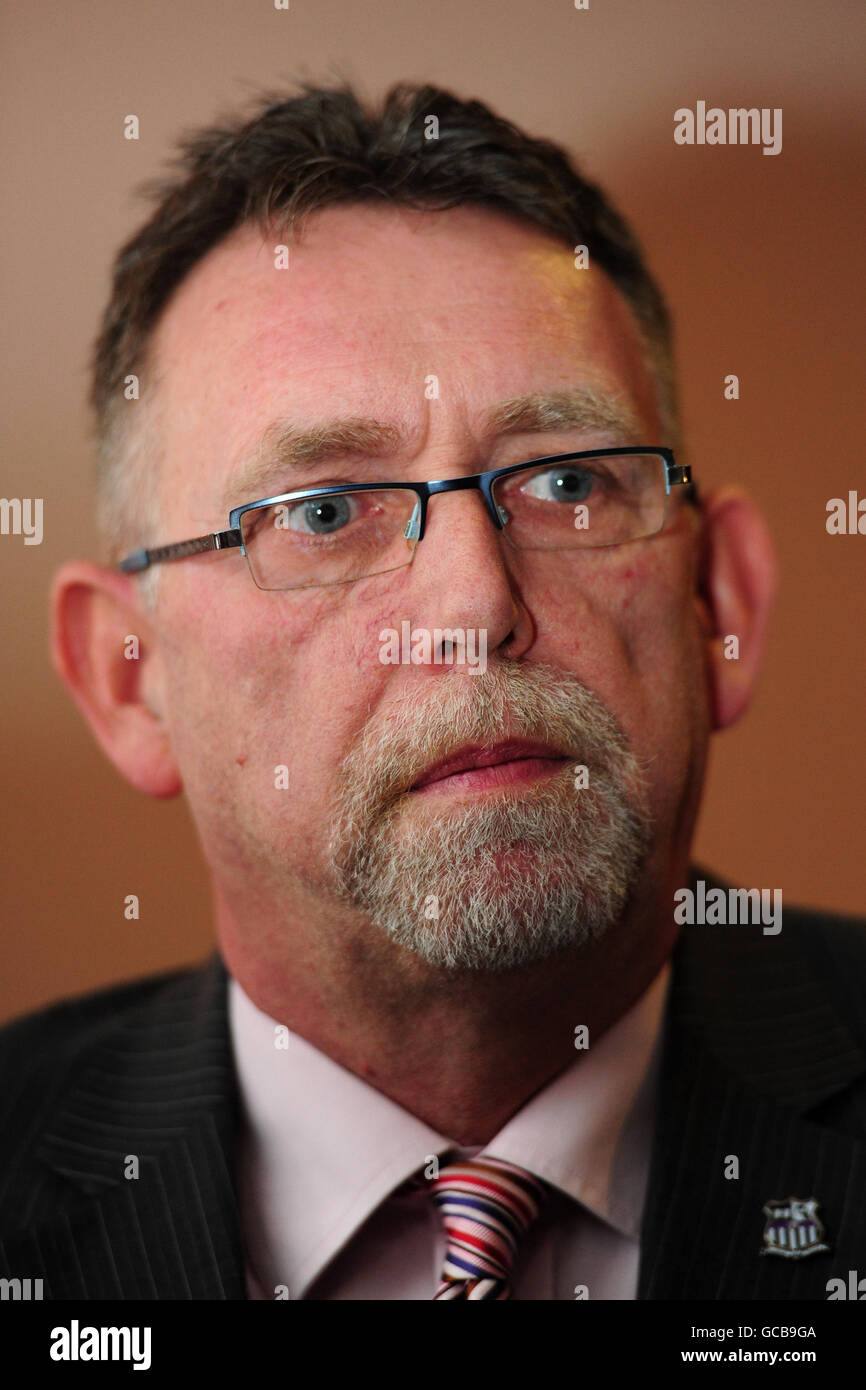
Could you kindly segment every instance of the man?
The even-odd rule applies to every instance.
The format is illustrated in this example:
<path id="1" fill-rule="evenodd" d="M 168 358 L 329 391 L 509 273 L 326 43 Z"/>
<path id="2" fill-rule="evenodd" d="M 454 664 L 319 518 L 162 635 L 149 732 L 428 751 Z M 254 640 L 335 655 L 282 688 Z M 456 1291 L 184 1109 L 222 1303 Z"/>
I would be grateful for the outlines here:
<path id="1" fill-rule="evenodd" d="M 53 589 L 54 661 L 105 752 L 130 782 L 151 797 L 187 796 L 212 876 L 219 954 L 204 966 L 63 1003 L 4 1029 L 3 1274 L 43 1279 L 48 1298 L 533 1299 L 819 1298 L 863 1256 L 864 1035 L 856 998 L 865 958 L 861 925 L 778 908 L 776 894 L 730 894 L 688 866 L 710 734 L 741 717 L 757 680 L 774 584 L 770 540 L 754 505 L 736 490 L 698 497 L 678 436 L 667 311 L 628 228 L 554 146 L 527 137 L 483 107 L 432 88 L 395 88 L 379 113 L 365 113 L 350 90 L 308 89 L 262 105 L 251 120 L 194 135 L 150 222 L 121 251 L 94 364 L 102 514 L 112 565 L 65 564 Z"/>

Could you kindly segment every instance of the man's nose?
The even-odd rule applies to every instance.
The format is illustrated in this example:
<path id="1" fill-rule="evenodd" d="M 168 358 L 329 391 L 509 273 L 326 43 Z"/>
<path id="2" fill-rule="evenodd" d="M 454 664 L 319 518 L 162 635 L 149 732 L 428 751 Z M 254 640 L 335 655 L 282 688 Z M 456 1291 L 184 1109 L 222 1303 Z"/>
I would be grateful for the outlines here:
<path id="1" fill-rule="evenodd" d="M 495 527 L 481 494 L 470 489 L 434 494 L 429 500 L 424 539 L 418 544 L 411 568 L 409 597 L 413 610 L 411 617 L 416 626 L 468 629 L 486 633 L 487 651 L 515 659 L 526 651 L 534 639 L 534 625 L 508 564 L 509 546 L 502 532 Z"/>

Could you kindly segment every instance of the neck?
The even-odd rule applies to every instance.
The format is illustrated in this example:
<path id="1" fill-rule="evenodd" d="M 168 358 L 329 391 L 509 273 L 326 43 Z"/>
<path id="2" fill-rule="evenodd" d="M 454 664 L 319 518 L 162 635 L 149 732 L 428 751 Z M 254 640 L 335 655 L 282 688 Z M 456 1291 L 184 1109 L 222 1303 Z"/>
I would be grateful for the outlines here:
<path id="1" fill-rule="evenodd" d="M 455 974 L 433 968 L 388 940 L 366 931 L 338 929 L 288 933 L 284 925 L 265 936 L 259 950 L 249 941 L 249 904 L 241 927 L 218 892 L 217 907 L 221 950 L 229 970 L 256 1006 L 458 1145 L 485 1145 L 533 1094 L 576 1059 L 575 1029 L 585 1025 L 590 1047 L 631 1007 L 650 984 L 672 949 L 676 933 L 670 908 L 662 909 L 658 900 L 634 907 L 600 939 L 514 971 Z"/>

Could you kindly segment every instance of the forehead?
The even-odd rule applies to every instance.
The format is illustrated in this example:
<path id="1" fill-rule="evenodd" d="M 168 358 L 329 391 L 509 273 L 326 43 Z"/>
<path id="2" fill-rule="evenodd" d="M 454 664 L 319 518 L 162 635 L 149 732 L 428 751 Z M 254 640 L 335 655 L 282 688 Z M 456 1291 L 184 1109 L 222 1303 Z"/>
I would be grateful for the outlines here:
<path id="1" fill-rule="evenodd" d="M 173 490 L 177 481 L 172 461 L 183 455 L 185 479 L 194 487 L 197 460 L 207 453 L 209 470 L 222 478 L 275 418 L 289 416 L 311 425 L 322 415 L 361 414 L 429 425 L 428 376 L 437 376 L 439 419 L 459 421 L 468 433 L 490 406 L 526 391 L 584 384 L 623 394 L 652 421 L 656 407 L 640 340 L 630 308 L 602 270 L 575 268 L 573 250 L 530 225 L 482 208 L 460 207 L 440 214 L 372 204 L 338 206 L 310 216 L 296 245 L 246 224 L 199 261 L 177 290 L 154 332 L 152 348 L 157 368 L 160 419 Z"/>

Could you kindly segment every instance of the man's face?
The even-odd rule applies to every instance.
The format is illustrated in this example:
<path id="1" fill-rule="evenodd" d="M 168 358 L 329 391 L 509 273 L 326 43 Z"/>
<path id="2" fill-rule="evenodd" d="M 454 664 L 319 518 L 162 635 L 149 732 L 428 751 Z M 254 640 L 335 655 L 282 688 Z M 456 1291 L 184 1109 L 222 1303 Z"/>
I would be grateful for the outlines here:
<path id="1" fill-rule="evenodd" d="M 399 922 L 384 923 L 391 936 L 422 951 L 437 930 L 429 902 L 461 895 L 467 855 L 486 856 L 474 904 L 525 888 L 517 932 L 529 921 L 532 894 L 546 883 L 565 917 L 587 904 L 586 931 L 601 931 L 621 910 L 640 872 L 659 883 L 687 842 L 709 727 L 695 580 L 694 518 L 676 506 L 664 534 L 624 546 L 553 553 L 515 552 L 492 526 L 479 494 L 463 491 L 432 497 L 426 533 L 410 567 L 335 587 L 273 593 L 256 589 L 239 550 L 163 567 L 157 617 L 161 706 L 224 912 L 239 938 L 303 917 L 307 929 L 369 935 L 362 910 L 375 914 L 377 880 L 394 895 L 409 880 L 421 937 L 400 936 Z M 537 231 L 477 208 L 424 214 L 372 204 L 333 208 L 311 218 L 286 270 L 275 269 L 275 243 L 244 227 L 199 263 L 168 306 L 155 336 L 164 451 L 160 483 L 166 530 L 154 544 L 226 527 L 228 507 L 290 489 L 326 483 L 447 478 L 568 450 L 664 442 L 636 330 L 625 302 L 599 268 L 576 269 L 570 251 Z M 289 466 L 253 492 L 232 480 L 277 419 L 306 428 L 336 417 L 371 418 L 393 425 L 405 440 L 388 457 L 349 455 L 303 470 Z M 544 770 L 528 764 L 508 788 L 453 781 L 426 793 L 409 789 L 422 770 L 458 747 L 538 732 L 550 721 L 564 760 Z M 487 434 L 482 421 L 495 406 L 519 396 L 584 387 L 615 399 L 638 419 L 635 438 L 611 427 Z M 457 666 L 383 663 L 381 633 L 408 620 L 412 629 L 459 628 L 486 633 L 489 669 L 483 676 Z M 575 858 L 589 866 L 577 897 L 559 891 Z M 574 764 L 589 764 L 590 791 L 575 789 Z M 502 904 L 477 929 L 502 935 Z M 374 850 L 366 869 L 357 863 L 359 836 Z M 591 857 L 602 830 L 608 835 L 600 860 Z M 519 963 L 513 940 L 498 959 Z M 534 859 L 554 843 L 555 860 Z"/>

